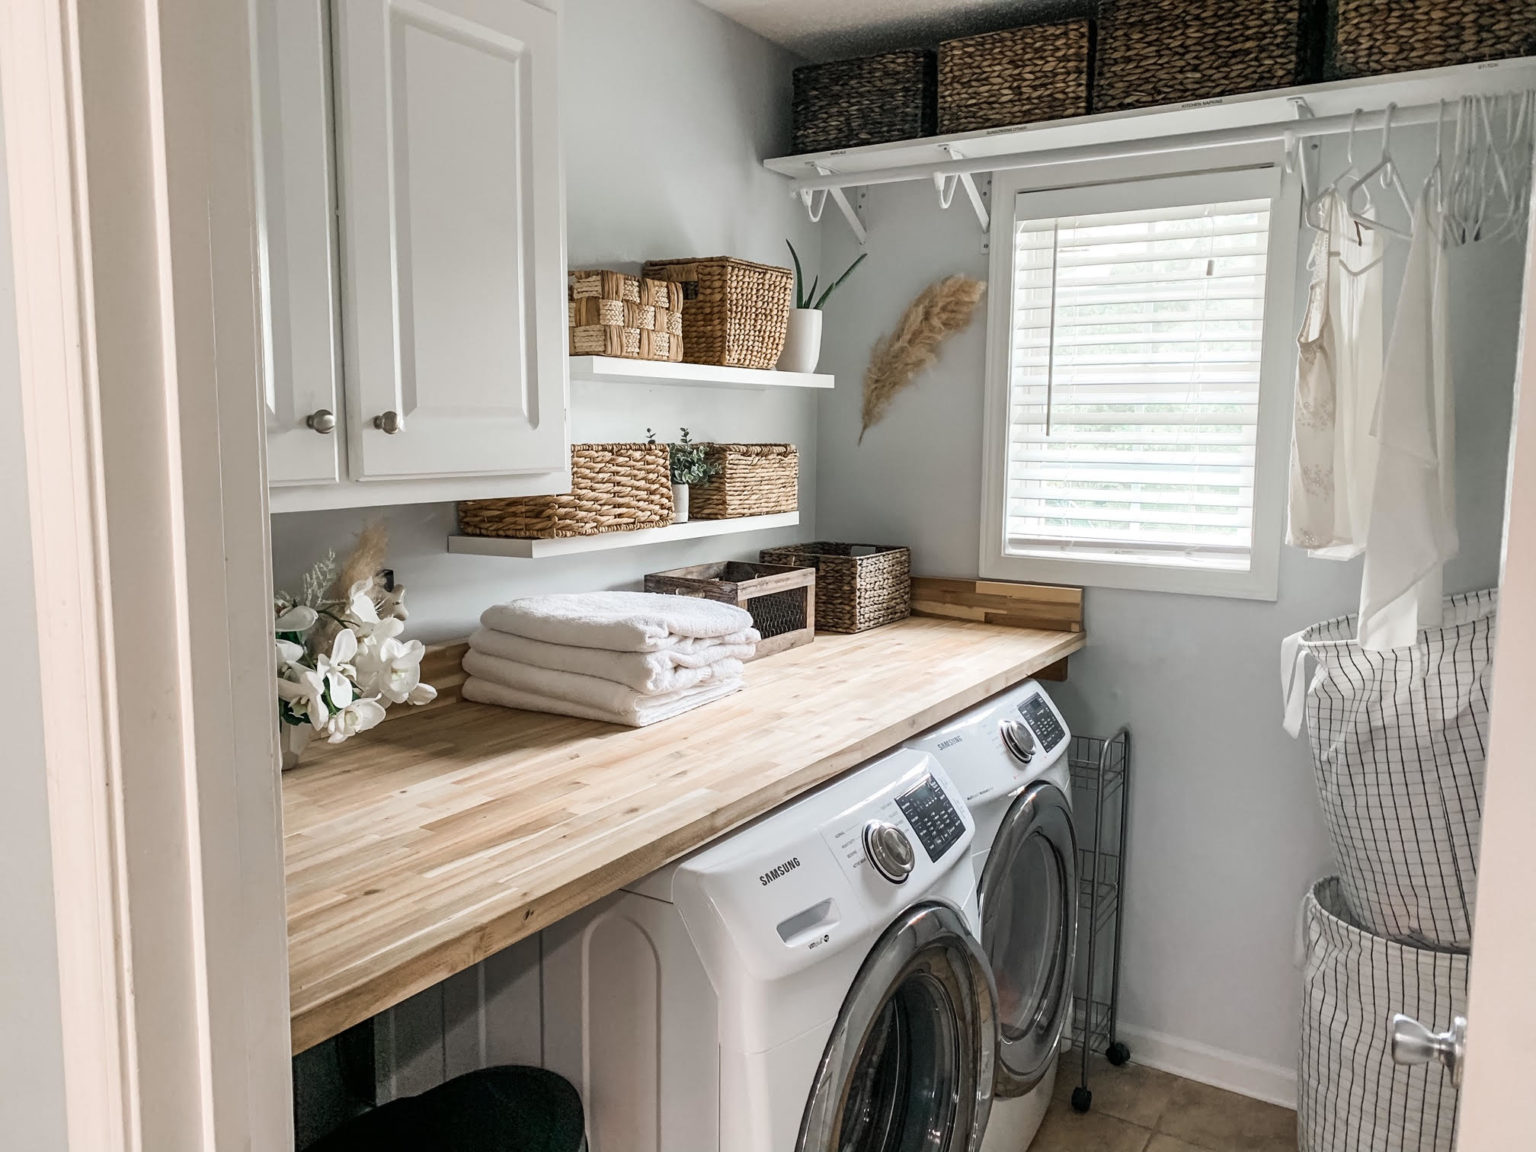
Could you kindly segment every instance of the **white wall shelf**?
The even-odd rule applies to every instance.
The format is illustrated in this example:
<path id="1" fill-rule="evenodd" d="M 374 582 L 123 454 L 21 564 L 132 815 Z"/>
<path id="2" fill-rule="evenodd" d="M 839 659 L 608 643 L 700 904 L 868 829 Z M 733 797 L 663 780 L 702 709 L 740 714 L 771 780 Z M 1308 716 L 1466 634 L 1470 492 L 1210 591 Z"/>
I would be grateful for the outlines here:
<path id="1" fill-rule="evenodd" d="M 597 356 L 569 357 L 570 378 L 574 381 L 759 389 L 784 388 L 832 389 L 836 380 L 832 375 L 737 368 L 685 363 L 676 363 Z"/>
<path id="2" fill-rule="evenodd" d="M 660 528 L 555 539 L 522 539 L 453 535 L 448 538 L 448 551 L 452 553 L 532 559 L 672 542 L 698 538 L 738 534 L 794 526 L 799 522 L 798 512 L 717 520 L 695 520 Z"/>

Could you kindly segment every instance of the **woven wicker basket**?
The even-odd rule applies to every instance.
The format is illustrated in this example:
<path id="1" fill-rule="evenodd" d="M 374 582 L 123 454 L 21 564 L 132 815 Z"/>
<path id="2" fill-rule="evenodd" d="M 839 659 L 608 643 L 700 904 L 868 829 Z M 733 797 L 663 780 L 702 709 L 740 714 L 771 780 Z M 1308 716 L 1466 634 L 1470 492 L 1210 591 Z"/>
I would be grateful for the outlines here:
<path id="1" fill-rule="evenodd" d="M 828 542 L 816 542 L 763 550 L 759 558 L 765 563 L 807 566 L 817 568 L 815 622 L 819 629 L 833 632 L 856 633 L 909 617 L 911 610 L 910 552 L 906 547 L 863 545 Z"/>
<path id="2" fill-rule="evenodd" d="M 1093 107 L 1096 113 L 1206 99 L 1309 82 L 1320 72 L 1323 23 L 1318 0 L 1107 0 L 1098 27 L 1093 86 Z"/>
<path id="3" fill-rule="evenodd" d="M 1536 53 L 1536 0 L 1334 0 L 1329 77 L 1344 78 L 1426 69 Z"/>
<path id="4" fill-rule="evenodd" d="M 681 285 L 631 276 L 608 270 L 577 270 L 568 274 L 568 314 L 569 348 L 570 355 L 594 355 L 676 362 L 683 358 Z"/>
<path id="5" fill-rule="evenodd" d="M 719 467 L 719 473 L 709 482 L 692 486 L 690 492 L 690 516 L 697 519 L 721 519 L 792 512 L 798 508 L 798 456 L 796 446 L 787 444 L 709 444 L 706 449 L 706 461 Z"/>
<path id="6" fill-rule="evenodd" d="M 572 449 L 572 488 L 569 493 L 516 498 L 463 501 L 458 506 L 460 530 L 467 535 L 542 539 L 593 535 L 667 526 L 672 523 L 673 504 L 670 481 L 670 459 L 668 445 L 641 443 L 575 444 Z"/>
<path id="7" fill-rule="evenodd" d="M 793 290 L 793 276 L 789 269 L 759 264 L 728 257 L 648 261 L 643 268 L 644 277 L 672 282 L 681 288 L 683 297 L 682 326 L 685 359 L 692 363 L 759 369 L 773 369 L 783 348 Z"/>
<path id="8" fill-rule="evenodd" d="M 948 134 L 1084 115 L 1090 110 L 1089 97 L 1093 26 L 1087 18 L 1038 24 L 943 42 L 938 49 L 938 132 Z"/>
<path id="9" fill-rule="evenodd" d="M 793 76 L 793 148 L 796 153 L 819 152 L 934 135 L 936 127 L 936 70 L 933 52 L 916 49 L 800 67 Z"/>

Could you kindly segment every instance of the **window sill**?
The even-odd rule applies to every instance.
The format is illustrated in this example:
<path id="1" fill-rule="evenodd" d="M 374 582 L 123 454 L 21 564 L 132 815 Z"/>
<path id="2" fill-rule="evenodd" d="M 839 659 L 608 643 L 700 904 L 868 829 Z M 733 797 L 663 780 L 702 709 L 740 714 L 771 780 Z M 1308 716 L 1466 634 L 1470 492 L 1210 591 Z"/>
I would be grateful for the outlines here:
<path id="1" fill-rule="evenodd" d="M 1277 564 L 1261 556 L 1254 556 L 1253 567 L 1246 571 L 1203 570 L 1127 563 L 994 554 L 981 556 L 979 567 L 981 578 L 1244 599 L 1274 602 L 1277 598 Z"/>

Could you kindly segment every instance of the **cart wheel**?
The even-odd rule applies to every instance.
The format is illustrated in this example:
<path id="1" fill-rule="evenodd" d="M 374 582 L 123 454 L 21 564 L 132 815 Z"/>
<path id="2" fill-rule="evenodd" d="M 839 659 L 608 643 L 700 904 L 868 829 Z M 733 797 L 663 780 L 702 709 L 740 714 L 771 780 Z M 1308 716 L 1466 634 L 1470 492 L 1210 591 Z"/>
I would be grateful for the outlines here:
<path id="1" fill-rule="evenodd" d="M 1106 1058 L 1110 1064 L 1117 1067 L 1126 1064 L 1130 1058 L 1130 1051 L 1127 1045 L 1122 1042 L 1116 1041 L 1109 1046 L 1106 1052 Z"/>
<path id="2" fill-rule="evenodd" d="M 1079 1113 L 1085 1113 L 1091 1108 L 1092 1094 L 1091 1090 L 1085 1087 L 1080 1086 L 1073 1089 L 1070 1100 L 1073 1110 Z"/>

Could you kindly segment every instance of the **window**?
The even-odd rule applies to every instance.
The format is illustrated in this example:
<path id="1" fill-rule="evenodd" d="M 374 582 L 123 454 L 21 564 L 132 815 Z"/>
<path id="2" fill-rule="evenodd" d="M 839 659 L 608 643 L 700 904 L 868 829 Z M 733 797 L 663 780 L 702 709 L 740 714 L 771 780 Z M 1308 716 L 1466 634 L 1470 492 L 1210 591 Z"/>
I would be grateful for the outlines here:
<path id="1" fill-rule="evenodd" d="M 1011 216 L 995 225 L 992 318 L 984 575 L 1273 598 L 1280 529 L 1281 485 L 1275 466 L 1283 462 L 1295 232 L 1281 230 L 1280 176 L 1270 168 L 1015 194 Z"/>

